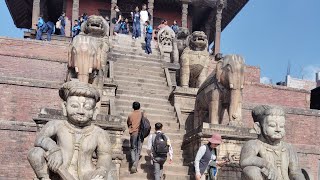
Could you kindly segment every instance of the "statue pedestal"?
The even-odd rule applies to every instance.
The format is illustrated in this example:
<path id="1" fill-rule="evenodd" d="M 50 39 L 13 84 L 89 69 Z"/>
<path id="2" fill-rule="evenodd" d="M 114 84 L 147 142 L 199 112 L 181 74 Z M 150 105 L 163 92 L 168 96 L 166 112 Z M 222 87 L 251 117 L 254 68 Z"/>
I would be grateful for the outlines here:
<path id="1" fill-rule="evenodd" d="M 172 94 L 173 102 L 177 115 L 180 124 L 180 128 L 186 129 L 188 133 L 192 128 L 193 130 L 193 114 L 196 97 L 198 89 L 199 88 L 187 88 L 179 87 L 177 86 L 173 92 Z"/>
<path id="2" fill-rule="evenodd" d="M 195 158 L 196 154 L 198 150 L 201 145 L 206 144 L 213 133 L 218 133 L 222 135 L 223 142 L 218 148 L 218 160 L 225 158 L 229 159 L 230 161 L 227 165 L 223 167 L 218 170 L 218 180 L 237 180 L 241 179 L 241 169 L 239 163 L 240 158 L 240 154 L 242 146 L 246 141 L 257 138 L 257 135 L 253 133 L 250 133 L 250 128 L 230 126 L 226 125 L 219 125 L 213 124 L 203 123 L 203 126 L 188 132 L 184 137 L 184 141 L 182 147 L 185 156 L 191 157 L 185 161 L 190 164 L 190 171 L 194 173 L 194 165 L 190 163 L 193 162 Z"/>
<path id="3" fill-rule="evenodd" d="M 122 142 L 121 138 L 126 128 L 123 124 L 124 124 L 124 119 L 118 116 L 106 115 L 98 114 L 95 121 L 93 121 L 94 124 L 100 127 L 109 133 L 112 146 L 112 159 L 117 168 L 118 177 L 120 177 L 120 169 L 121 161 L 122 161 L 124 157 L 122 149 Z M 40 113 L 37 117 L 33 119 L 37 125 L 38 133 L 44 125 L 49 121 L 65 121 L 68 119 L 64 116 L 63 115 L 61 110 L 43 108 Z"/>

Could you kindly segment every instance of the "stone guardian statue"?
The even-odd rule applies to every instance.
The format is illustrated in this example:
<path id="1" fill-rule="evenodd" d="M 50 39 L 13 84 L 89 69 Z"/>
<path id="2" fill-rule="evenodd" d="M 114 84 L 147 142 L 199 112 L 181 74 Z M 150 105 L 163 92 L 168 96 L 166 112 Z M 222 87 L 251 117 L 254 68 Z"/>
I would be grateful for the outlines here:
<path id="1" fill-rule="evenodd" d="M 244 60 L 241 56 L 237 55 L 227 55 L 217 62 L 216 68 L 205 80 L 200 87 L 197 93 L 195 105 L 194 116 L 194 128 L 201 126 L 203 122 L 208 122 L 214 124 L 221 124 L 223 119 L 225 110 L 228 112 L 229 125 L 237 126 L 242 124 L 241 119 L 242 121 L 242 92 L 244 85 L 244 77 L 245 65 Z"/>
<path id="2" fill-rule="evenodd" d="M 181 66 L 180 75 L 181 86 L 184 87 L 189 87 L 198 88 L 205 80 L 207 76 L 208 71 L 208 67 L 210 60 L 209 53 L 207 49 L 208 47 L 208 42 L 207 37 L 204 32 L 200 31 L 196 31 L 187 37 L 187 47 L 184 49 L 180 58 L 180 62 Z"/>
<path id="3" fill-rule="evenodd" d="M 261 105 L 256 107 L 252 111 L 252 116 L 254 120 L 254 128 L 258 134 L 258 139 L 249 141 L 245 143 L 241 151 L 240 160 L 240 165 L 243 171 L 242 174 L 242 180 L 305 180 L 299 165 L 297 154 L 289 143 L 282 142 L 285 134 L 285 112 L 281 108 L 267 105 Z"/>
<path id="4" fill-rule="evenodd" d="M 48 122 L 41 130 L 37 136 L 35 142 L 35 147 L 30 150 L 28 155 L 28 159 L 36 175 L 39 180 L 96 180 L 116 180 L 116 167 L 112 162 L 110 138 L 108 133 L 99 127 L 92 124 L 92 120 L 93 116 L 96 112 L 96 103 L 100 100 L 100 96 L 97 90 L 89 84 L 78 81 L 71 81 L 64 84 L 59 91 L 60 97 L 64 100 L 63 105 L 63 114 L 67 117 L 67 121 L 63 120 L 53 120 Z"/>

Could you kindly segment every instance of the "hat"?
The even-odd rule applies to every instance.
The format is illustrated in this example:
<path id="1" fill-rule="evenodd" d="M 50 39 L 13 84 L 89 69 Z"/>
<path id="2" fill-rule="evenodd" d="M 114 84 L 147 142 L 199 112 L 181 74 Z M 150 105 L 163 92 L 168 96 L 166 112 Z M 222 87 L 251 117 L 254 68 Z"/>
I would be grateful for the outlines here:
<path id="1" fill-rule="evenodd" d="M 207 140 L 211 143 L 214 144 L 221 144 L 222 143 L 222 139 L 220 134 L 216 133 L 212 134 L 211 138 Z"/>

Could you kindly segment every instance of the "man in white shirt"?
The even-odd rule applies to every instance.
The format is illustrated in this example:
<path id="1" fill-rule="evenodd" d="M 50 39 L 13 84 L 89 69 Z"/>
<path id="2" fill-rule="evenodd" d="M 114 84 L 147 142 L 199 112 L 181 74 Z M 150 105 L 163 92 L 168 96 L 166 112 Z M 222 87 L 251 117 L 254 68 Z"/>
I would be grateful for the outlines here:
<path id="1" fill-rule="evenodd" d="M 140 12 L 140 19 L 141 33 L 141 37 L 144 37 L 145 33 L 145 22 L 149 20 L 149 15 L 148 13 L 146 4 L 143 4 L 142 6 L 142 10 Z"/>
<path id="2" fill-rule="evenodd" d="M 163 166 L 167 158 L 167 153 L 169 153 L 169 162 L 171 165 L 173 156 L 173 151 L 170 140 L 168 136 L 161 132 L 163 127 L 162 123 L 156 123 L 155 126 L 155 133 L 150 135 L 148 141 L 147 151 L 149 155 L 152 158 L 154 167 L 154 174 L 155 180 L 160 180 L 163 174 Z"/>

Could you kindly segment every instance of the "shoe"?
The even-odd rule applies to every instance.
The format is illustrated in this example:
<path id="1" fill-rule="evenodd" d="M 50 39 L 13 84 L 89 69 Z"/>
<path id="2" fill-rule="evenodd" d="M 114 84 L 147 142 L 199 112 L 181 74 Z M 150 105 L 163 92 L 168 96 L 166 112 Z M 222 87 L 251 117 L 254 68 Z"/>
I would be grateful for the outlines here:
<path id="1" fill-rule="evenodd" d="M 137 171 L 137 167 L 133 165 L 130 170 L 131 173 L 136 173 Z"/>

